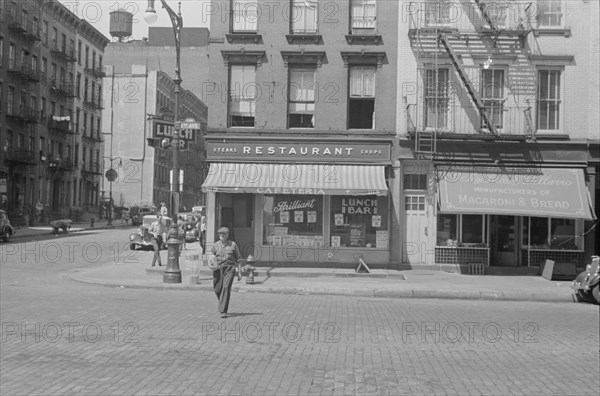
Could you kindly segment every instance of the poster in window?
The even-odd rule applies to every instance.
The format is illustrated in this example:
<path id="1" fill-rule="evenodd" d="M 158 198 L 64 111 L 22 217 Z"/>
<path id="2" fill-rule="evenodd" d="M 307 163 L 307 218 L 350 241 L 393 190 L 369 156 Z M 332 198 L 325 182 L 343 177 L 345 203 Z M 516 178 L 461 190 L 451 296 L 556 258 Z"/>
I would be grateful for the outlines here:
<path id="1" fill-rule="evenodd" d="M 343 214 L 339 213 L 338 213 L 334 215 L 334 221 L 336 226 L 342 226 L 344 223 L 344 218 Z"/>
<path id="2" fill-rule="evenodd" d="M 331 236 L 331 246 L 334 247 L 340 247 L 341 241 L 341 237 L 339 236 Z"/>
<path id="3" fill-rule="evenodd" d="M 316 223 L 317 216 L 317 212 L 315 211 L 307 211 L 307 222 L 310 223 Z"/>
<path id="4" fill-rule="evenodd" d="M 373 228 L 377 228 L 381 227 L 381 215 L 373 215 L 372 218 L 372 226 Z"/>
<path id="5" fill-rule="evenodd" d="M 282 236 L 288 234 L 288 228 L 286 227 L 274 227 L 273 234 L 274 235 Z"/>
<path id="6" fill-rule="evenodd" d="M 282 236 L 280 235 L 276 235 L 272 236 L 272 245 L 279 246 L 283 245 L 282 244 Z"/>
<path id="7" fill-rule="evenodd" d="M 365 224 L 352 224 L 350 227 L 350 236 L 349 238 L 350 242 L 350 246 L 356 247 L 360 247 L 365 246 L 366 240 L 365 228 Z"/>
<path id="8" fill-rule="evenodd" d="M 294 214 L 294 218 L 296 223 L 303 223 L 304 221 L 304 212 L 302 211 L 295 211 Z"/>
<path id="9" fill-rule="evenodd" d="M 282 211 L 284 212 L 280 212 L 280 222 L 283 223 L 289 223 L 289 212 L 287 211 Z"/>
<path id="10" fill-rule="evenodd" d="M 388 231 L 381 230 L 377 230 L 379 231 L 376 231 L 376 247 L 379 248 L 387 248 L 388 246 L 388 242 L 389 238 L 388 235 Z"/>

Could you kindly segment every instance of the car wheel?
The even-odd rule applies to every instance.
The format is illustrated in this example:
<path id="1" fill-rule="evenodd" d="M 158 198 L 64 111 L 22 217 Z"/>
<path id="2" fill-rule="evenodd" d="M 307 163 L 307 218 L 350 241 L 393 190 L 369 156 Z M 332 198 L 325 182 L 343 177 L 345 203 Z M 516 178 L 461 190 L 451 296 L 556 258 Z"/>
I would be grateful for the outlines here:
<path id="1" fill-rule="evenodd" d="M 3 241 L 7 243 L 8 242 L 10 241 L 10 233 L 8 232 L 6 232 L 3 237 Z"/>
<path id="2" fill-rule="evenodd" d="M 130 250 L 135 250 L 136 247 L 135 244 L 130 244 Z"/>
<path id="3" fill-rule="evenodd" d="M 600 284 L 597 284 L 592 290 L 592 294 L 596 304 L 600 304 Z"/>

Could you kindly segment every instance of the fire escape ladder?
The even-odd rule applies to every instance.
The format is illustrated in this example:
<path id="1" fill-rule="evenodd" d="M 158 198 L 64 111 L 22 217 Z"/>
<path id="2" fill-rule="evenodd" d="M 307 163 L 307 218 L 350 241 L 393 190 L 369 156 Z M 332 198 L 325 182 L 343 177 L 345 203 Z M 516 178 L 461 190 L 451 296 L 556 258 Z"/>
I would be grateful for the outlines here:
<path id="1" fill-rule="evenodd" d="M 492 20 L 486 10 L 486 5 L 481 1 L 483 0 L 474 0 L 478 7 L 483 17 L 486 21 L 491 29 L 494 31 L 498 30 L 497 29 L 494 24 Z"/>
<path id="2" fill-rule="evenodd" d="M 438 36 L 439 41 L 441 42 L 449 56 L 453 65 L 458 73 L 460 78 L 463 83 L 480 114 L 483 122 L 488 129 L 492 134 L 496 134 L 496 131 L 489 119 L 484 105 L 479 96 L 472 86 L 465 72 L 462 67 L 447 38 L 442 32 Z"/>

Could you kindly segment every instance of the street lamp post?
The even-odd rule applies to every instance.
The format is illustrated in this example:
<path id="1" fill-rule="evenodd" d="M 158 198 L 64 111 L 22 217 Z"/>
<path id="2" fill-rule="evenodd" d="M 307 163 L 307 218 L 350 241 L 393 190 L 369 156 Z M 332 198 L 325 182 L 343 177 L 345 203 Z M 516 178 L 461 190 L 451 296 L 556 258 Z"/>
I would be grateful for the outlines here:
<path id="1" fill-rule="evenodd" d="M 177 13 L 167 4 L 165 0 L 160 0 L 163 8 L 167 11 L 172 23 L 174 35 L 176 51 L 175 82 L 174 129 L 172 148 L 173 146 L 173 170 L 171 190 L 171 216 L 172 220 L 168 243 L 169 249 L 167 267 L 163 276 L 163 283 L 182 283 L 181 272 L 179 265 L 179 243 L 175 239 L 178 234 L 177 226 L 179 183 L 179 167 L 178 160 L 180 139 L 178 121 L 179 123 L 179 96 L 181 87 L 180 60 L 181 33 L 183 25 L 183 20 L 181 14 L 181 2 L 179 2 L 179 12 Z M 155 0 L 148 0 L 148 7 L 144 14 L 144 18 L 148 24 L 152 24 L 156 21 L 158 17 L 154 8 Z"/>

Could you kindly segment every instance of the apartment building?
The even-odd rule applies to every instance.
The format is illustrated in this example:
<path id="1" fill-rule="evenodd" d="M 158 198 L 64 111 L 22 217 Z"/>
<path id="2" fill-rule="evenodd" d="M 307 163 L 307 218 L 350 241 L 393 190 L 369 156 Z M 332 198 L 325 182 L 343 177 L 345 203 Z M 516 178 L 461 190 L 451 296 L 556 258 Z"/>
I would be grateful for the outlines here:
<path id="1" fill-rule="evenodd" d="M 73 122 L 78 85 L 76 81 L 76 66 L 78 55 L 75 43 L 81 29 L 93 32 L 97 38 L 95 47 L 100 54 L 108 40 L 87 23 L 79 18 L 57 1 L 28 0 L 24 1 L 2 0 L 0 7 L 0 100 L 3 104 L 0 110 L 0 191 L 3 207 L 11 213 L 11 218 L 17 224 L 45 223 L 52 217 L 79 217 L 87 211 L 97 211 L 97 194 L 85 206 L 77 189 L 80 178 L 80 171 L 91 165 L 89 160 L 80 156 L 81 138 Z M 95 171 L 92 184 L 98 187 L 102 173 Z M 92 156 L 103 156 L 97 152 Z"/>
<path id="2" fill-rule="evenodd" d="M 208 241 L 213 241 L 218 227 L 229 227 L 244 256 L 252 254 L 261 262 L 318 265 L 356 265 L 361 258 L 370 265 L 383 266 L 400 260 L 398 245 L 392 242 L 399 238 L 398 197 L 398 162 L 395 158 L 394 141 L 396 133 L 397 18 L 399 2 L 392 1 L 360 0 L 328 2 L 306 0 L 277 3 L 259 0 L 234 0 L 212 4 L 209 51 L 210 75 L 203 88 L 203 100 L 210 108 L 207 132 L 207 159 L 211 165 L 204 188 L 207 193 Z"/>
<path id="3" fill-rule="evenodd" d="M 501 2 L 482 0 L 465 1 L 425 0 L 418 2 L 402 2 L 399 16 L 398 99 L 397 126 L 402 157 L 402 261 L 404 267 L 434 267 L 465 271 L 472 263 L 487 266 L 487 272 L 501 271 L 535 273 L 549 259 L 581 268 L 591 254 L 599 254 L 594 229 L 594 208 L 598 202 L 598 39 L 599 2 L 551 0 Z"/>

